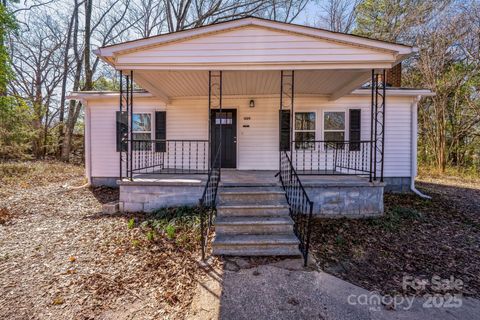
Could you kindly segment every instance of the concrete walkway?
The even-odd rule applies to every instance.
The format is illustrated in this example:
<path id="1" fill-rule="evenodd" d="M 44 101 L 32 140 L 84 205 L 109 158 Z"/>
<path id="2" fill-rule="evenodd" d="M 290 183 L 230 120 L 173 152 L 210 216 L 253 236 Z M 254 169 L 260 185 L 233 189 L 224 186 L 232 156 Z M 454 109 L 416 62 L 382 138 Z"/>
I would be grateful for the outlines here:
<path id="1" fill-rule="evenodd" d="M 285 260 L 257 266 L 251 265 L 251 260 L 235 258 L 226 261 L 222 270 L 210 270 L 208 278 L 199 283 L 188 319 L 226 319 L 230 320 L 241 319 L 343 319 L 412 319 L 431 320 L 456 319 L 480 319 L 480 301 L 469 298 L 462 298 L 462 306 L 458 308 L 427 308 L 423 307 L 424 299 L 416 298 L 409 309 L 409 302 L 405 301 L 394 309 L 376 302 L 375 295 L 365 290 L 326 273 L 305 269 L 301 265 L 301 260 Z"/>

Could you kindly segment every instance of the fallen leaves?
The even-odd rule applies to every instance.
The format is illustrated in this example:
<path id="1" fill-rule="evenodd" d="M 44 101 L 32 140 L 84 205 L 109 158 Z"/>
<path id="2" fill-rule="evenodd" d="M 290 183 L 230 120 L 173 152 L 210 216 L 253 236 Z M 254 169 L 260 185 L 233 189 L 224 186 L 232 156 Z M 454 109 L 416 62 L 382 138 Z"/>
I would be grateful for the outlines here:
<path id="1" fill-rule="evenodd" d="M 476 297 L 480 297 L 480 224 L 480 188 L 475 189 L 452 185 L 446 186 L 439 184 L 421 184 L 424 190 L 434 197 L 431 202 L 412 195 L 385 195 L 386 216 L 375 219 L 316 219 L 313 225 L 311 247 L 321 268 L 357 285 L 386 294 L 404 293 L 413 294 L 435 293 L 430 290 L 423 291 L 403 290 L 402 285 L 403 276 L 411 276 L 421 279 L 431 279 L 435 274 L 446 279 L 452 276 L 463 281 L 465 286 L 460 293 Z"/>
<path id="2" fill-rule="evenodd" d="M 0 208 L 0 225 L 3 225 L 7 223 L 12 217 L 13 216 L 7 208 Z"/>
<path id="3" fill-rule="evenodd" d="M 189 306 L 198 278 L 204 274 L 198 263 L 200 252 L 196 235 L 178 229 L 168 235 L 158 232 L 150 242 L 144 229 L 135 227 L 128 230 L 127 225 L 130 218 L 140 221 L 146 217 L 142 215 L 105 215 L 101 213 L 101 204 L 118 198 L 118 190 L 107 188 L 97 188 L 73 190 L 64 190 L 63 185 L 80 185 L 84 168 L 58 164 L 46 169 L 47 164 L 40 162 L 41 169 L 21 171 L 17 178 L 8 179 L 8 186 L 0 190 L 0 201 L 5 208 L 0 213 L 1 217 L 8 215 L 9 222 L 0 227 L 0 319 L 51 318 L 91 319 L 96 318 L 166 318 L 175 319 L 182 318 Z M 14 181 L 18 179 L 32 179 L 24 184 Z M 51 176 L 51 182 L 46 181 L 52 170 L 58 171 Z M 46 174 L 47 179 L 34 176 Z M 66 167 L 66 172 L 62 174 L 62 169 Z"/>

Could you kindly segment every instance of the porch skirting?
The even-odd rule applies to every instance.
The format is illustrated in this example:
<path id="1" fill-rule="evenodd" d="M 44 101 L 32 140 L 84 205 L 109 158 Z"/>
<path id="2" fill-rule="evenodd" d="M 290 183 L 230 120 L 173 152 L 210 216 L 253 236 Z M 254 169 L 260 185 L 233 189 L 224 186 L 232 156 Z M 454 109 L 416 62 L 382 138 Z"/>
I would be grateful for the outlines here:
<path id="1" fill-rule="evenodd" d="M 305 186 L 305 189 L 310 198 L 314 203 L 313 213 L 317 216 L 336 218 L 341 217 L 358 218 L 382 215 L 384 211 L 383 198 L 383 192 L 384 186 L 379 184 L 370 186 L 339 186 L 335 187 L 315 186 Z"/>
<path id="2" fill-rule="evenodd" d="M 158 179 L 150 181 L 118 181 L 120 188 L 120 196 L 119 203 L 121 212 L 151 212 L 163 207 L 190 206 L 196 206 L 201 197 L 205 186 L 205 177 L 201 176 L 194 179 L 177 179 L 174 181 L 167 178 L 163 179 Z"/>
<path id="3" fill-rule="evenodd" d="M 317 216 L 330 217 L 345 217 L 358 218 L 382 215 L 384 210 L 383 201 L 384 183 L 369 183 L 368 178 L 355 176 L 299 176 L 308 195 L 314 203 L 313 213 Z M 206 175 L 156 175 L 154 176 L 137 177 L 132 181 L 126 180 L 118 181 L 120 188 L 120 210 L 124 212 L 150 212 L 163 207 L 180 206 L 196 206 L 202 194 L 206 181 Z M 276 187 L 281 188 L 278 178 L 274 177 L 275 171 L 250 171 L 224 170 L 220 188 L 230 188 L 235 187 L 246 188 L 253 187 L 257 188 L 261 187 L 268 188 Z"/>

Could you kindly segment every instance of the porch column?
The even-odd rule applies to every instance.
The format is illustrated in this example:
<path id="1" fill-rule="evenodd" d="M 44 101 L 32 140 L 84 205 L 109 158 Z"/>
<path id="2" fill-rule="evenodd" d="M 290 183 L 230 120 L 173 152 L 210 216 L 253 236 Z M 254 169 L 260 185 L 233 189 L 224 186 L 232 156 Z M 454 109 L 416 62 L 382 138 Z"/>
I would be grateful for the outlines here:
<path id="1" fill-rule="evenodd" d="M 384 149 L 385 127 L 385 117 L 386 95 L 386 69 L 376 70 L 372 69 L 371 90 L 371 130 L 370 163 L 370 181 L 376 181 L 379 176 L 381 181 L 384 182 Z"/>
<path id="2" fill-rule="evenodd" d="M 124 176 L 132 180 L 133 177 L 132 172 L 133 167 L 132 154 L 132 147 L 133 133 L 132 129 L 133 123 L 133 70 L 126 74 L 120 70 L 119 75 L 120 94 L 119 97 L 119 114 L 117 118 L 117 130 L 119 130 L 119 146 L 117 146 L 119 153 L 119 175 L 120 181 L 123 177 L 123 163 L 125 163 L 126 172 Z"/>
<path id="3" fill-rule="evenodd" d="M 120 140 L 120 146 L 117 146 L 117 150 L 119 147 L 119 179 L 122 180 L 123 178 L 122 165 L 123 167 L 123 159 L 122 155 L 123 147 L 125 139 L 123 129 L 123 94 L 123 72 L 120 70 L 118 74 L 119 76 L 119 114 L 116 118 L 116 124 L 117 128 L 120 132 L 118 137 L 116 138 Z"/>
<path id="4" fill-rule="evenodd" d="M 215 164 L 215 157 L 219 157 L 219 162 L 218 164 L 221 169 L 222 149 L 222 131 L 223 117 L 220 121 L 219 144 L 219 150 L 213 150 L 214 154 L 212 156 L 212 145 L 213 141 L 212 137 L 216 137 L 216 133 L 217 132 L 212 132 L 211 119 L 211 109 L 218 109 L 221 113 L 222 109 L 222 101 L 223 73 L 222 71 L 209 71 L 209 85 L 208 108 L 208 117 L 209 151 L 209 155 L 211 159 L 209 169 Z M 215 125 L 213 130 L 215 131 Z M 217 151 L 219 153 L 217 156 Z"/>
<path id="5" fill-rule="evenodd" d="M 294 114 L 294 76 L 295 78 L 294 70 L 288 71 L 281 70 L 281 74 L 280 93 L 280 101 L 279 124 L 279 171 L 281 168 L 281 151 L 289 151 L 291 150 L 294 138 L 293 136 Z M 284 118 L 284 114 L 287 110 L 290 112 L 289 116 L 288 139 L 285 138 L 286 132 L 283 132 L 282 128 Z"/>
<path id="6" fill-rule="evenodd" d="M 130 167 L 130 180 L 133 180 L 133 70 L 130 71 L 130 76 L 128 77 L 127 75 L 127 83 L 130 79 L 130 83 L 127 87 L 129 91 L 129 95 L 127 95 L 127 100 L 129 96 L 130 102 L 126 105 L 130 112 L 129 117 L 130 121 L 129 130 L 129 136 L 130 144 L 129 149 L 130 155 L 130 159 L 129 163 Z"/>

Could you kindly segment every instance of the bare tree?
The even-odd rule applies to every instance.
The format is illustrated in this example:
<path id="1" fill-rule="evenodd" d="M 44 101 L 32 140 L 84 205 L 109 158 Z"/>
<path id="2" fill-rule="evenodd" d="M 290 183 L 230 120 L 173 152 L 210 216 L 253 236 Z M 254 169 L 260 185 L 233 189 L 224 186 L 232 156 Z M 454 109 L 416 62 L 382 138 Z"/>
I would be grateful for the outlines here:
<path id="1" fill-rule="evenodd" d="M 135 23 L 132 23 L 132 28 L 142 37 L 148 37 L 162 33 L 163 28 L 166 26 L 164 22 L 165 10 L 162 2 L 157 0 L 139 0 L 138 2 L 133 4 L 129 13 L 128 12 L 128 17 L 129 21 L 135 21 Z"/>
<path id="2" fill-rule="evenodd" d="M 320 6 L 321 10 L 319 17 L 319 26 L 326 28 L 332 31 L 348 33 L 352 31 L 356 20 L 357 7 L 361 0 L 328 0 L 323 2 L 322 2 Z"/>
<path id="3" fill-rule="evenodd" d="M 94 58 L 92 64 L 92 57 L 91 53 L 92 41 L 98 46 L 103 46 L 111 43 L 117 39 L 121 38 L 137 20 L 131 22 L 125 19 L 127 13 L 131 2 L 130 0 L 110 0 L 108 4 L 99 8 L 94 12 L 93 0 L 84 0 L 84 12 L 80 10 L 81 1 L 74 0 L 74 5 L 79 8 L 75 13 L 73 28 L 73 41 L 72 46 L 75 58 L 72 90 L 94 90 L 94 78 L 100 61 L 98 57 Z M 62 142 L 61 158 L 65 161 L 69 160 L 74 130 L 82 110 L 82 106 L 80 102 L 70 101 L 68 111 L 68 115 L 64 132 L 64 138 Z M 80 30 L 81 24 L 80 15 L 83 13 L 83 36 Z"/>
<path id="4" fill-rule="evenodd" d="M 436 13 L 436 18 L 418 28 L 415 38 L 420 51 L 418 59 L 413 60 L 407 71 L 407 83 L 416 86 L 428 87 L 437 95 L 421 103 L 419 112 L 420 134 L 422 143 L 421 156 L 428 162 L 432 160 L 441 171 L 445 171 L 447 165 L 457 165 L 463 161 L 465 153 L 479 136 L 480 114 L 479 94 L 478 89 L 480 82 L 478 76 L 480 64 L 478 45 L 480 38 L 480 22 L 478 12 L 478 4 L 462 9 L 453 4 L 446 9 Z"/>
<path id="5" fill-rule="evenodd" d="M 62 48 L 65 39 L 60 27 L 57 23 L 47 15 L 41 16 L 37 15 L 35 19 L 31 21 L 31 28 L 12 39 L 12 52 L 13 66 L 17 77 L 12 82 L 10 88 L 14 94 L 23 98 L 27 101 L 32 108 L 33 117 L 33 121 L 32 125 L 35 132 L 35 138 L 33 142 L 33 154 L 38 158 L 45 154 L 44 137 L 45 132 L 42 128 L 43 124 L 47 123 L 50 108 L 51 104 L 54 100 L 55 91 L 62 79 Z"/>

